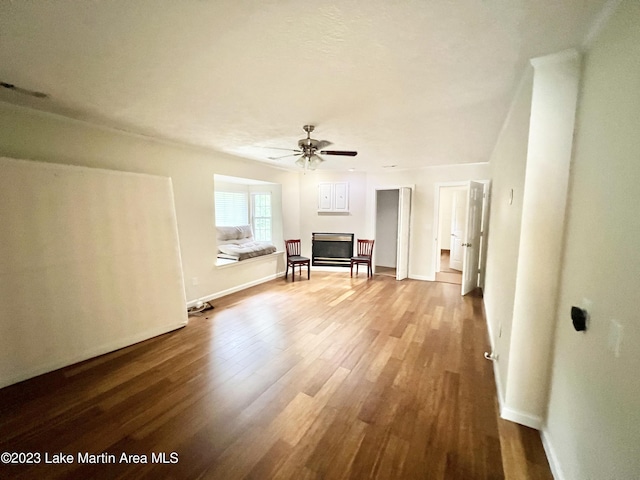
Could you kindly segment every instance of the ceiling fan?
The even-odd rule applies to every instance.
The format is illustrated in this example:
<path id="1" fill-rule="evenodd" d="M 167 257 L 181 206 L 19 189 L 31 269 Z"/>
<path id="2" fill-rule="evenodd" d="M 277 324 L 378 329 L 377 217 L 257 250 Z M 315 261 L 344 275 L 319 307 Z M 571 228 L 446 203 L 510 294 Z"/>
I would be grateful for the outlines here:
<path id="1" fill-rule="evenodd" d="M 329 141 L 312 139 L 310 135 L 315 129 L 315 125 L 306 125 L 302 127 L 307 134 L 307 137 L 298 141 L 298 149 L 293 149 L 275 148 L 281 150 L 287 150 L 295 153 L 277 157 L 267 157 L 272 160 L 277 160 L 288 157 L 295 156 L 299 156 L 295 163 L 306 170 L 314 170 L 325 160 L 317 154 L 326 155 L 351 156 L 357 156 L 357 151 L 329 150 L 323 150 L 328 146 L 333 144 Z"/>

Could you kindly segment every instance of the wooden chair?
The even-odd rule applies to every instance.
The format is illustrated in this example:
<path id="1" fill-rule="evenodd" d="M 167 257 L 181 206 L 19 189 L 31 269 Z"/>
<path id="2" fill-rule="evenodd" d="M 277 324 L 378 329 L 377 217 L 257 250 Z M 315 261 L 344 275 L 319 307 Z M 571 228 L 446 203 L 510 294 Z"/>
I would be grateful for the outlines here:
<path id="1" fill-rule="evenodd" d="M 357 255 L 351 258 L 350 262 L 351 278 L 353 275 L 353 269 L 354 263 L 356 266 L 356 275 L 358 272 L 358 265 L 363 264 L 367 265 L 367 276 L 373 276 L 372 269 L 372 253 L 374 244 L 374 240 L 357 239 Z"/>
<path id="2" fill-rule="evenodd" d="M 285 240 L 287 258 L 287 262 L 285 274 L 285 279 L 287 279 L 289 266 L 292 266 L 292 281 L 295 282 L 295 266 L 298 265 L 301 274 L 303 264 L 307 266 L 308 279 L 310 279 L 310 259 L 300 255 L 301 251 L 301 242 L 300 238 L 295 240 Z"/>

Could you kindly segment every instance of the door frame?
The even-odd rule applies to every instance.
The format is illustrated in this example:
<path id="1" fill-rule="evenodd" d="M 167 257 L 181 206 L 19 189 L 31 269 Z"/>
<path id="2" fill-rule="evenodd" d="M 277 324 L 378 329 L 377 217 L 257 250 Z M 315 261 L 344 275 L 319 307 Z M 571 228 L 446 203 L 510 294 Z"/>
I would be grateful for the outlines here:
<path id="1" fill-rule="evenodd" d="M 407 260 L 408 264 L 408 278 L 412 278 L 409 271 L 411 256 L 411 249 L 413 225 L 414 219 L 413 204 L 415 197 L 415 184 L 396 184 L 392 185 L 375 185 L 372 191 L 372 203 L 373 207 L 371 215 L 371 222 L 373 234 L 373 239 L 377 230 L 377 217 L 378 211 L 377 198 L 377 192 L 381 190 L 397 190 L 399 195 L 401 188 L 409 188 L 411 192 L 409 218 L 409 235 L 407 248 L 408 252 Z M 374 272 L 375 275 L 375 247 L 372 260 Z M 400 258 L 396 258 L 396 273 L 398 270 L 397 263 Z M 398 235 L 398 227 L 395 234 Z M 400 223 L 400 216 L 398 220 Z"/>
<path id="2" fill-rule="evenodd" d="M 479 182 L 469 181 L 469 188 L 467 194 L 467 212 L 465 236 L 466 247 L 464 251 L 463 270 L 463 276 L 461 284 L 461 294 L 465 295 L 471 292 L 481 285 L 479 278 L 483 230 L 483 221 L 485 201 L 484 202 L 485 194 L 486 184 Z M 480 207 L 473 216 L 474 210 L 473 206 Z M 467 274 L 473 275 L 469 280 Z M 479 197 L 476 197 L 475 193 L 479 193 Z"/>
<path id="3" fill-rule="evenodd" d="M 445 182 L 437 182 L 434 186 L 434 220 L 432 229 L 433 239 L 433 248 L 430 276 L 431 280 L 435 282 L 435 277 L 440 268 L 439 241 L 440 220 L 439 216 L 440 200 L 440 188 L 445 187 L 468 187 L 470 181 L 485 184 L 485 197 L 483 201 L 482 217 L 483 231 L 485 228 L 485 218 L 487 211 L 487 205 L 488 199 L 486 194 L 487 190 L 487 186 L 491 183 L 489 179 L 479 180 L 468 179 L 468 180 Z M 483 232 L 482 243 L 486 244 L 486 239 Z M 464 269 L 462 273 L 464 279 Z M 482 272 L 481 277 L 483 276 L 484 272 Z"/>
<path id="4" fill-rule="evenodd" d="M 457 187 L 464 187 L 468 186 L 468 181 L 464 181 L 450 182 L 439 182 L 434 185 L 434 220 L 432 234 L 433 232 L 433 243 L 432 268 L 430 272 L 430 278 L 435 282 L 436 274 L 440 269 L 439 239 L 440 223 L 440 217 L 439 213 L 440 207 L 440 188 Z"/>

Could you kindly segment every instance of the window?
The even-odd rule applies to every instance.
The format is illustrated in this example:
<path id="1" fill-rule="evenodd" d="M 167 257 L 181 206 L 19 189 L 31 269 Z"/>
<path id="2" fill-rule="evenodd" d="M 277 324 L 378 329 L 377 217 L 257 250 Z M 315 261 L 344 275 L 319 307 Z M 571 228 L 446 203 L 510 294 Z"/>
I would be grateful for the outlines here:
<path id="1" fill-rule="evenodd" d="M 215 204 L 216 226 L 237 226 L 251 224 L 255 240 L 260 241 L 272 241 L 272 217 L 271 192 L 255 192 L 251 194 L 251 204 L 248 203 L 249 194 L 245 192 L 215 191 Z"/>
<path id="2" fill-rule="evenodd" d="M 215 191 L 215 206 L 216 226 L 237 226 L 249 224 L 249 214 L 248 197 L 247 193 L 241 192 Z"/>
<path id="3" fill-rule="evenodd" d="M 272 241 L 272 225 L 271 192 L 261 192 L 259 193 L 252 193 L 251 198 L 252 199 L 251 208 L 252 226 L 255 240 L 260 241 Z"/>
<path id="4" fill-rule="evenodd" d="M 212 199 L 213 205 L 209 206 L 216 227 L 234 227 L 250 224 L 254 240 L 260 242 L 267 242 L 281 249 L 284 243 L 283 232 L 282 203 L 282 185 L 253 179 L 214 174 L 213 181 Z M 221 232 L 216 230 L 217 241 L 220 245 L 215 245 L 217 252 L 216 264 L 220 266 L 230 262 L 238 263 L 232 259 L 226 260 L 219 255 L 231 255 L 222 253 L 220 247 L 229 243 L 226 239 L 220 238 Z"/>

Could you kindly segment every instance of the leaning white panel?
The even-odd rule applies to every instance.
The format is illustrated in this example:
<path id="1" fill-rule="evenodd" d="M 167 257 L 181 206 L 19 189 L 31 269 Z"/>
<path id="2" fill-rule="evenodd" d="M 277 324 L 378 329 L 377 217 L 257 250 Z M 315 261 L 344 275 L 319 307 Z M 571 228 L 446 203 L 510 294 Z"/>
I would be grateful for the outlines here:
<path id="1" fill-rule="evenodd" d="M 171 178 L 5 158 L 0 158 L 0 324 L 0 387 L 150 338 L 184 326 L 187 322 L 185 293 Z"/>

